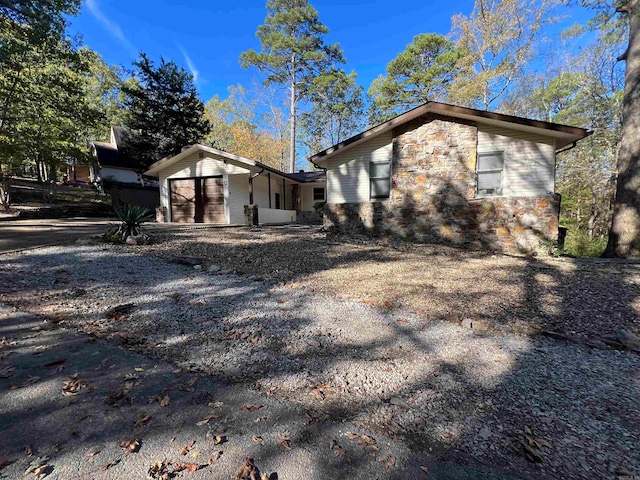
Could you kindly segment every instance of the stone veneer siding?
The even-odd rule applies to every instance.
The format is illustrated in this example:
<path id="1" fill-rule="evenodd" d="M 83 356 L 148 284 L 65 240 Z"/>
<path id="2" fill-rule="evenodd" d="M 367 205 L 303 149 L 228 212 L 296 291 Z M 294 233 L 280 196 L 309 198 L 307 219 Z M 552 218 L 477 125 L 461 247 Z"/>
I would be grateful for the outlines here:
<path id="1" fill-rule="evenodd" d="M 495 197 L 475 198 L 477 129 L 474 125 L 450 121 L 442 117 L 428 116 L 410 122 L 394 132 L 392 164 L 392 189 L 389 201 L 325 205 L 324 226 L 328 231 L 347 234 L 363 234 L 393 236 L 424 243 L 442 243 L 514 253 L 532 252 L 538 250 L 541 240 L 557 242 L 560 196 L 554 194 L 538 197 Z"/>

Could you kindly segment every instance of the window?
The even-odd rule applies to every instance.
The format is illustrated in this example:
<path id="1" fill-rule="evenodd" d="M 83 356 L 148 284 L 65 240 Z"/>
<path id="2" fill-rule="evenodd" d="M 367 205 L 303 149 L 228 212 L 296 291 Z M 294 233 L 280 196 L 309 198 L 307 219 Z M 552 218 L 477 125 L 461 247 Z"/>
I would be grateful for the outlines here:
<path id="1" fill-rule="evenodd" d="M 280 193 L 275 193 L 275 209 L 278 209 L 278 211 L 281 207 L 281 197 Z"/>
<path id="2" fill-rule="evenodd" d="M 388 199 L 390 195 L 390 190 L 391 186 L 390 179 L 390 162 L 371 162 L 369 165 L 370 193 L 370 199 Z"/>
<path id="3" fill-rule="evenodd" d="M 477 196 L 498 196 L 503 194 L 503 181 L 504 161 L 503 152 L 486 153 L 478 154 L 477 169 Z"/>
<path id="4" fill-rule="evenodd" d="M 314 187 L 313 190 L 313 200 L 316 201 L 324 201 L 325 199 L 325 192 L 324 187 Z"/>

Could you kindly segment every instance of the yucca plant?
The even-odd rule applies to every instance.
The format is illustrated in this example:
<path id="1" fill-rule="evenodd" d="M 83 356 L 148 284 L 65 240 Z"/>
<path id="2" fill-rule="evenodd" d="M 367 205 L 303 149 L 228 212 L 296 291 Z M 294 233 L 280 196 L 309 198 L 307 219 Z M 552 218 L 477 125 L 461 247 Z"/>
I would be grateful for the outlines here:
<path id="1" fill-rule="evenodd" d="M 116 215 L 121 222 L 116 233 L 123 243 L 129 236 L 135 236 L 139 235 L 142 229 L 142 224 L 151 219 L 150 214 L 150 210 L 144 207 L 133 205 L 124 205 L 122 209 L 118 208 L 115 209 Z"/>

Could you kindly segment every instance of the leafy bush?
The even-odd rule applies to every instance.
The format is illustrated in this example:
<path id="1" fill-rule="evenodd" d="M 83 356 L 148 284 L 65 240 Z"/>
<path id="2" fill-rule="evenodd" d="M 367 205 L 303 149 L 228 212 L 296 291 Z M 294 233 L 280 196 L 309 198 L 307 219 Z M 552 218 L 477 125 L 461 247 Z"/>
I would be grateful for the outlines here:
<path id="1" fill-rule="evenodd" d="M 576 257 L 598 257 L 602 254 L 606 247 L 607 239 L 605 238 L 598 240 L 590 240 L 586 232 L 576 231 L 572 231 L 570 230 L 565 241 L 564 254 Z"/>
<path id="2" fill-rule="evenodd" d="M 123 243 L 130 236 L 136 236 L 140 234 L 142 229 L 142 224 L 150 220 L 151 219 L 150 210 L 144 207 L 132 205 L 126 205 L 121 209 L 115 208 L 116 215 L 121 223 L 114 233 Z"/>
<path id="3" fill-rule="evenodd" d="M 319 201 L 321 202 L 316 202 L 313 206 L 314 209 L 319 216 L 323 216 L 324 214 L 324 207 L 326 203 L 325 201 Z"/>

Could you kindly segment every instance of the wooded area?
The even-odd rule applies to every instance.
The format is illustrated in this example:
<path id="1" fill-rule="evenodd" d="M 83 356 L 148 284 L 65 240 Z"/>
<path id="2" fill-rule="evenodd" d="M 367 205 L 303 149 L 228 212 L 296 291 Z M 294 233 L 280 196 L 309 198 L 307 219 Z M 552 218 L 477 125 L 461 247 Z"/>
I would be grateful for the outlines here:
<path id="1" fill-rule="evenodd" d="M 43 182 L 55 182 L 61 163 L 89 163 L 89 140 L 108 140 L 109 125 L 120 125 L 135 133 L 129 141 L 135 156 L 144 166 L 197 141 L 292 172 L 301 159 L 423 102 L 433 100 L 588 128 L 594 135 L 558 156 L 557 191 L 563 195 L 561 223 L 572 230 L 572 252 L 579 255 L 600 255 L 606 248 L 606 256 L 636 256 L 640 254 L 640 94 L 638 84 L 640 80 L 640 0 L 477 0 L 471 13 L 454 15 L 449 35 L 415 31 L 413 40 L 366 89 L 359 85 L 357 72 L 345 68 L 348 64 L 339 45 L 326 42 L 329 29 L 321 22 L 319 12 L 306 0 L 268 0 L 264 24 L 256 27 L 259 49 L 238 53 L 242 67 L 255 68 L 259 78 L 254 85 L 231 85 L 226 99 L 216 95 L 205 103 L 199 97 L 192 75 L 169 59 L 154 61 L 143 53 L 128 72 L 124 66 L 107 65 L 100 55 L 68 36 L 66 19 L 78 13 L 80 0 L 18 0 L 0 3 L 0 201 L 8 209 L 10 178 L 29 172 Z M 589 9 L 591 21 L 562 30 L 551 28 L 560 22 L 558 8 Z"/>

